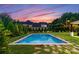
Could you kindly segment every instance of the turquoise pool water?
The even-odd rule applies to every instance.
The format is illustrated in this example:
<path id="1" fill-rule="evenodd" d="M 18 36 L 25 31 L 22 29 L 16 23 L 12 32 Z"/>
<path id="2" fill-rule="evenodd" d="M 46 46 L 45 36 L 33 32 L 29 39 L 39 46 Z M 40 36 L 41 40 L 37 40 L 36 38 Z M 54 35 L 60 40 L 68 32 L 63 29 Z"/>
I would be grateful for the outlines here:
<path id="1" fill-rule="evenodd" d="M 55 44 L 53 43 L 57 44 L 64 43 L 68 43 L 64 41 L 49 34 L 32 34 L 16 42 L 18 44 Z"/>

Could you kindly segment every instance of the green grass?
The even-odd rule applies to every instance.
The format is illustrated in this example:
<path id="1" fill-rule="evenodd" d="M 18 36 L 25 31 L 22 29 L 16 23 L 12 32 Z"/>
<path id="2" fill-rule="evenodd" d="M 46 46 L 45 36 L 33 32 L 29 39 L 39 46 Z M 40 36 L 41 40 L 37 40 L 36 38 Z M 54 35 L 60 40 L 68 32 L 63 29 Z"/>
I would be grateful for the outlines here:
<path id="1" fill-rule="evenodd" d="M 79 38 L 74 37 L 70 36 L 69 32 L 56 32 L 58 33 L 54 32 L 52 33 L 51 34 L 57 37 L 61 38 L 70 42 L 71 43 L 76 44 L 74 45 L 79 45 Z"/>
<path id="2" fill-rule="evenodd" d="M 9 43 L 10 43 L 19 39 L 29 34 L 22 34 L 22 35 L 15 37 L 11 37 L 9 41 Z"/>
<path id="3" fill-rule="evenodd" d="M 76 52 L 74 51 L 74 52 L 72 50 L 73 47 L 72 46 L 60 46 L 60 48 L 56 46 L 49 46 L 48 44 L 47 46 L 43 45 L 42 46 L 36 46 L 36 45 L 11 45 L 9 46 L 10 49 L 12 54 L 33 54 L 33 53 L 39 53 L 39 54 L 52 54 L 52 53 L 58 53 L 58 54 L 70 54 L 70 53 L 79 53 L 79 52 Z M 51 34 L 57 37 L 67 40 L 68 42 L 75 44 L 75 45 L 79 45 L 79 39 L 74 37 L 71 37 L 68 32 L 49 32 L 49 34 Z M 16 41 L 15 40 L 18 40 L 19 38 L 23 37 L 29 34 L 22 35 L 14 38 L 10 39 L 10 42 Z M 36 49 L 36 48 L 40 48 L 40 49 Z M 47 49 L 47 50 L 44 49 Z M 64 49 L 64 50 L 63 50 Z M 47 51 L 48 50 L 48 51 Z"/>

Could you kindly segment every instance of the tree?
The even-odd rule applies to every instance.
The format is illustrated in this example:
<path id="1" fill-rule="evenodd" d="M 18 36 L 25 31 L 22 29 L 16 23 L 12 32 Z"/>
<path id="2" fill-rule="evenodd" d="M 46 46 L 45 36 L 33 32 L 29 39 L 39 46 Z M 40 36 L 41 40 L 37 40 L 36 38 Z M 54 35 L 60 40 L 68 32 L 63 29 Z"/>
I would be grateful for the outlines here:
<path id="1" fill-rule="evenodd" d="M 18 24 L 19 32 L 20 34 L 24 34 L 23 27 L 23 25 L 22 24 Z"/>
<path id="2" fill-rule="evenodd" d="M 0 19 L 1 19 L 5 27 L 6 28 L 10 20 L 11 22 L 12 20 L 12 18 L 6 13 L 1 13 L 0 15 Z"/>
<path id="3" fill-rule="evenodd" d="M 16 35 L 17 34 L 16 29 L 16 28 L 15 24 L 11 21 L 9 21 L 7 25 L 7 29 L 11 31 L 13 35 Z"/>
<path id="4" fill-rule="evenodd" d="M 10 33 L 11 31 L 13 35 L 17 35 L 18 34 L 17 30 L 17 26 L 14 22 L 12 18 L 6 13 L 2 13 L 1 15 L 0 13 L 0 17 L 2 21 L 5 28 L 9 30 L 10 30 Z"/>
<path id="5" fill-rule="evenodd" d="M 62 31 L 60 30 L 65 31 L 69 31 L 69 23 L 73 21 L 79 20 L 79 13 L 75 13 L 69 12 L 68 13 L 64 13 L 60 18 L 56 19 L 55 20 L 55 21 L 51 23 L 51 26 L 54 31 Z M 68 23 L 68 21 L 69 21 L 69 22 Z"/>
<path id="6" fill-rule="evenodd" d="M 9 30 L 5 29 L 5 28 L 2 21 L 0 19 L 0 53 L 9 53 L 8 43 L 8 39 L 9 39 L 8 35 L 12 34 L 11 33 Z"/>

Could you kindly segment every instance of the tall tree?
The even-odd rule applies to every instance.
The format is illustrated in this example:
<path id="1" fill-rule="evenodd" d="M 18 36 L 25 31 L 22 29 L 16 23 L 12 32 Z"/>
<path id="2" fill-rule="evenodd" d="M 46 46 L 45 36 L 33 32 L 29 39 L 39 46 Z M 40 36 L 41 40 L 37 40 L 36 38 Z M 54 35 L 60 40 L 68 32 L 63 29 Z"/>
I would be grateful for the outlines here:
<path id="1" fill-rule="evenodd" d="M 0 16 L 1 21 L 2 20 L 5 27 L 7 27 L 9 21 L 13 20 L 12 19 L 7 13 L 1 13 Z"/>
<path id="2" fill-rule="evenodd" d="M 4 25 L 3 24 L 2 20 L 0 20 L 0 53 L 9 53 L 8 43 L 8 39 L 9 39 L 8 35 L 12 34 L 11 33 L 9 30 L 5 29 Z"/>

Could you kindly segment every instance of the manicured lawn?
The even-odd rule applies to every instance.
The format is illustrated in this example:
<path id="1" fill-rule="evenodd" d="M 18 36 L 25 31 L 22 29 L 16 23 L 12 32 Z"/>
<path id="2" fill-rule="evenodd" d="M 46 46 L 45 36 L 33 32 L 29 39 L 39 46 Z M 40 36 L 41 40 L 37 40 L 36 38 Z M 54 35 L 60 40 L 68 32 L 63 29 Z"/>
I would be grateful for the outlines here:
<path id="1" fill-rule="evenodd" d="M 9 43 L 10 43 L 19 39 L 29 34 L 22 34 L 22 35 L 15 37 L 10 38 Z"/>
<path id="2" fill-rule="evenodd" d="M 65 45 L 58 46 L 52 45 L 53 46 L 47 45 L 42 45 L 38 46 L 34 45 L 13 45 L 9 46 L 11 50 L 11 53 L 15 54 L 13 53 L 20 54 L 31 54 L 35 53 L 38 54 L 36 53 L 43 54 L 50 54 L 55 53 L 64 54 L 68 53 L 67 54 L 75 53 L 79 53 L 77 49 L 76 51 L 75 48 L 71 45 L 67 45 L 69 46 Z M 74 45 L 79 45 L 79 39 L 74 37 L 71 37 L 68 32 L 49 32 L 49 34 L 51 34 L 57 37 L 59 37 L 66 40 L 71 43 L 76 44 Z M 12 41 L 9 42 L 12 42 L 19 39 L 20 38 L 24 36 L 29 35 L 27 34 L 25 35 L 21 35 L 23 36 L 16 37 L 10 40 Z"/>
<path id="3" fill-rule="evenodd" d="M 70 36 L 69 32 L 56 32 L 58 33 L 54 32 L 52 33 L 51 34 L 55 36 L 66 40 L 70 42 L 71 43 L 76 44 L 74 45 L 79 45 L 79 38 L 73 37 Z"/>

